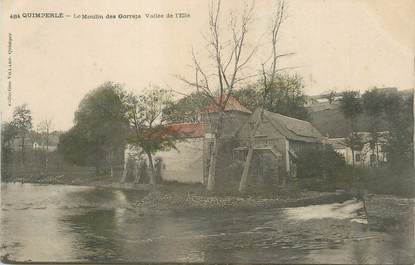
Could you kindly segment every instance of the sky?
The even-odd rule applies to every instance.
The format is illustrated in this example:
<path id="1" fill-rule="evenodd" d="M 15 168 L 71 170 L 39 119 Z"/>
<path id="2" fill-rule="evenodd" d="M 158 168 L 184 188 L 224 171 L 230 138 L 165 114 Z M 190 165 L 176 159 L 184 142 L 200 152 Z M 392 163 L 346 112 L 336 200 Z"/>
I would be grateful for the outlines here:
<path id="1" fill-rule="evenodd" d="M 188 94 L 193 91 L 177 78 L 178 74 L 192 79 L 191 52 L 193 48 L 205 67 L 209 67 L 206 51 L 206 43 L 203 35 L 208 31 L 208 6 L 211 1 L 171 0 L 139 1 L 133 0 L 118 1 L 102 0 L 79 1 L 59 0 L 3 0 L 1 10 L 1 60 L 2 66 L 0 100 L 3 120 L 9 120 L 15 106 L 26 103 L 32 111 L 35 124 L 44 118 L 53 119 L 54 129 L 65 130 L 73 126 L 73 115 L 81 99 L 90 91 L 106 81 L 122 83 L 126 89 L 139 93 L 151 84 Z M 291 52 L 296 54 L 280 61 L 280 67 L 296 67 L 288 73 L 296 73 L 303 77 L 305 94 L 315 95 L 328 90 L 341 91 L 351 89 L 363 91 L 374 86 L 407 89 L 414 87 L 415 14 L 415 2 L 407 0 L 286 0 L 286 19 L 282 27 L 278 48 L 279 53 Z M 271 18 L 276 6 L 276 0 L 256 0 L 254 6 L 254 20 L 249 29 L 247 50 L 258 46 L 258 50 L 246 71 L 256 73 L 260 68 L 261 63 L 269 54 L 269 31 Z M 236 16 L 249 1 L 227 0 L 222 3 L 222 15 L 221 19 L 224 38 L 228 37 L 227 28 L 231 10 Z M 136 20 L 84 20 L 71 18 L 78 14 L 141 14 L 143 18 Z M 22 14 L 32 12 L 62 12 L 70 17 L 63 19 L 10 19 L 10 14 Z M 8 33 L 12 33 L 12 75 L 11 106 L 7 105 Z M 176 19 L 146 19 L 143 14 L 162 14 L 181 12 L 190 14 L 190 18 Z"/>

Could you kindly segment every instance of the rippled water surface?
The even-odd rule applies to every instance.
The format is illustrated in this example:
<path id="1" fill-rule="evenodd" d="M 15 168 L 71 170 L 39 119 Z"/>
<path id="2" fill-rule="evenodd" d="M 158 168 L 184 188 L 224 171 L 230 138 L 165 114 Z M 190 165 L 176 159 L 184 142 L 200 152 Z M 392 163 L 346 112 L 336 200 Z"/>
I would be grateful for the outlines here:
<path id="1" fill-rule="evenodd" d="M 176 213 L 153 213 L 140 210 L 133 206 L 146 194 L 135 191 L 125 191 L 72 186 L 46 186 L 30 184 L 2 184 L 1 241 L 2 256 L 7 254 L 9 259 L 19 261 L 96 261 L 187 262 L 308 263 L 413 263 L 413 236 L 398 231 L 390 232 L 373 231 L 355 214 L 362 206 L 353 200 L 344 203 L 282 209 L 273 209 L 238 212 L 220 211 L 196 211 Z"/>

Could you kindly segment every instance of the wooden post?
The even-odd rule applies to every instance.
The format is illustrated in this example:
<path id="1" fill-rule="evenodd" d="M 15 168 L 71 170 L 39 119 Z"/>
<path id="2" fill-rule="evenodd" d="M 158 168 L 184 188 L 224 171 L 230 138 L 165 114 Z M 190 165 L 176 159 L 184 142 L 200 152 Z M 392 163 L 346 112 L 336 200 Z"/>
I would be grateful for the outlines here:
<path id="1" fill-rule="evenodd" d="M 239 188 L 239 192 L 241 193 L 245 193 L 247 189 L 249 171 L 253 155 L 253 148 L 251 145 L 248 150 L 248 151 L 245 163 L 244 164 L 244 169 L 242 174 L 240 183 Z"/>
<path id="2" fill-rule="evenodd" d="M 210 155 L 210 163 L 209 168 L 208 179 L 207 190 L 209 191 L 213 191 L 215 187 L 216 165 L 216 160 L 218 149 L 218 145 L 217 140 L 219 139 L 214 138 L 212 149 Z"/>
<path id="3" fill-rule="evenodd" d="M 263 109 L 259 110 L 257 108 L 256 114 L 261 116 L 259 116 L 255 117 L 254 115 L 255 122 L 250 124 L 251 126 L 250 130 L 249 145 L 248 153 L 246 159 L 244 166 L 244 169 L 242 174 L 240 183 L 239 188 L 239 192 L 241 193 L 245 193 L 247 189 L 248 179 L 249 175 L 249 171 L 253 154 L 254 143 L 255 139 L 255 134 L 258 129 L 260 125 L 260 123 L 263 117 Z M 258 111 L 262 111 L 259 115 Z"/>

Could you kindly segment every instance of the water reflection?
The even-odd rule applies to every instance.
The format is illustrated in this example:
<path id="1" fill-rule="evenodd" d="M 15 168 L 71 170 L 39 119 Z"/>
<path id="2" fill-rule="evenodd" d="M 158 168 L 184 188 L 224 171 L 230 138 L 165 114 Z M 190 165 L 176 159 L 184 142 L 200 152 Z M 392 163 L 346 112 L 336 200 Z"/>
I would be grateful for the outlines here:
<path id="1" fill-rule="evenodd" d="M 276 209 L 240 212 L 222 211 L 202 211 L 163 213 L 142 212 L 134 206 L 146 193 L 81 187 L 2 184 L 2 254 L 9 253 L 11 259 L 22 261 L 28 260 L 45 261 L 91 261 L 96 262 L 111 261 L 154 262 L 271 263 L 411 263 L 413 259 L 413 239 L 408 234 L 388 233 L 370 230 L 367 225 L 351 221 L 359 207 L 357 202 L 285 209 Z"/>
<path id="2" fill-rule="evenodd" d="M 77 260 L 103 261 L 117 259 L 119 256 L 120 251 L 117 242 L 113 240 L 116 226 L 115 210 L 94 210 L 62 218 L 60 224 L 64 227 L 65 225 L 69 227 L 68 234 L 73 234 L 75 238 L 71 247 L 71 248 L 76 250 L 77 254 Z"/>

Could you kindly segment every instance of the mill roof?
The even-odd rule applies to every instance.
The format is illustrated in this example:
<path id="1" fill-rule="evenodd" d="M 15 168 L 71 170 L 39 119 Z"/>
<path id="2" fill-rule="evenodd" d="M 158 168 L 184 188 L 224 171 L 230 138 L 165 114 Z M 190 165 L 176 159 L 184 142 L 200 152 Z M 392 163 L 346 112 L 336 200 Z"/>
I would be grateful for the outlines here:
<path id="1" fill-rule="evenodd" d="M 276 113 L 271 112 L 264 110 L 264 117 L 268 119 L 272 123 L 273 127 L 277 130 L 289 140 L 297 141 L 312 142 L 317 142 L 321 141 L 322 136 L 318 130 L 309 122 L 286 116 Z M 255 111 L 261 111 L 259 108 Z"/>
<path id="2" fill-rule="evenodd" d="M 225 111 L 236 111 L 244 113 L 251 114 L 252 112 L 244 106 L 235 98 L 231 96 L 230 96 L 227 103 L 225 107 Z M 219 107 L 214 103 L 212 102 L 206 107 L 202 110 L 202 113 L 214 113 L 219 111 Z M 219 102 L 219 98 L 217 98 L 218 103 Z"/>
<path id="3" fill-rule="evenodd" d="M 164 127 L 165 129 L 165 133 L 171 135 L 175 135 L 180 138 L 199 138 L 204 137 L 204 133 L 203 124 L 201 123 L 175 123 L 173 124 L 169 124 Z"/>

